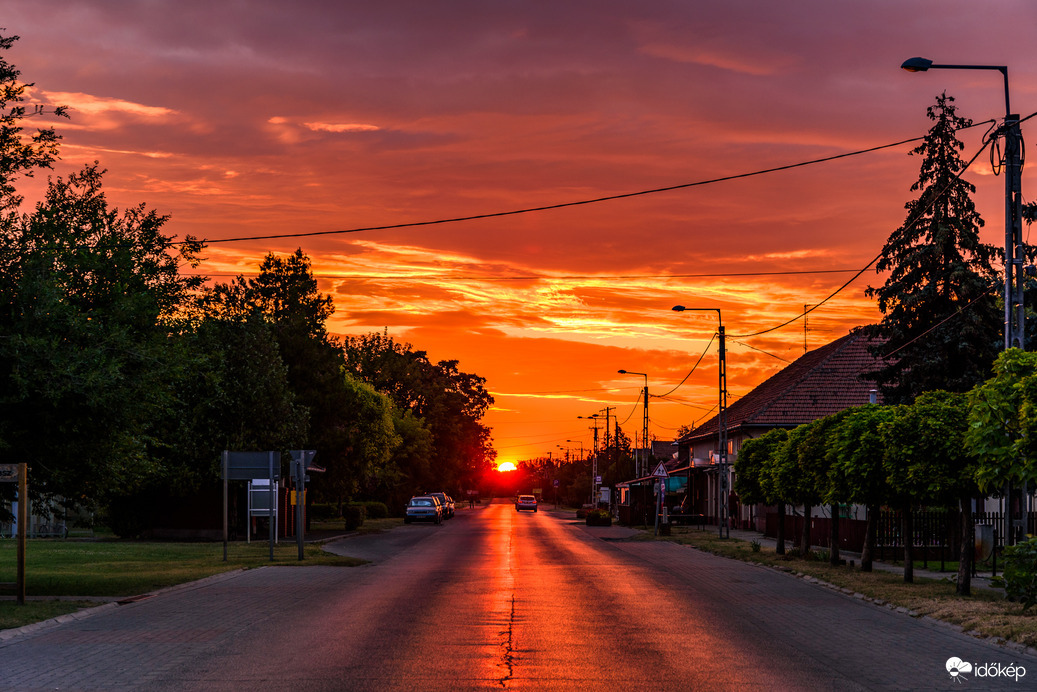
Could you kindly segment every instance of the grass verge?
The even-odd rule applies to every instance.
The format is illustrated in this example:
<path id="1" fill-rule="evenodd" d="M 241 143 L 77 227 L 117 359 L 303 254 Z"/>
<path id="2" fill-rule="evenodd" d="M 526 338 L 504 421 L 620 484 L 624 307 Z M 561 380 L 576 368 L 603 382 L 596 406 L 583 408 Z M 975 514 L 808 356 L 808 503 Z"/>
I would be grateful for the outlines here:
<path id="1" fill-rule="evenodd" d="M 749 542 L 732 538 L 722 540 L 713 532 L 674 526 L 672 536 L 659 538 L 693 546 L 717 555 L 760 564 L 823 581 L 848 593 L 860 594 L 873 601 L 904 609 L 916 616 L 928 616 L 960 626 L 966 631 L 981 637 L 1013 642 L 1037 648 L 1037 607 L 1024 614 L 1021 604 L 1007 601 L 1001 593 L 973 588 L 973 596 L 963 597 L 955 594 L 955 584 L 950 578 L 940 579 L 916 578 L 913 584 L 904 583 L 902 572 L 889 572 L 878 570 L 868 573 L 856 567 L 833 567 L 826 562 L 777 555 L 773 548 L 761 547 L 757 553 Z"/>
<path id="2" fill-rule="evenodd" d="M 268 542 L 232 543 L 228 545 L 228 560 L 223 562 L 223 543 L 181 543 L 118 541 L 71 541 L 41 539 L 28 541 L 26 552 L 26 590 L 29 597 L 121 597 L 138 595 L 232 570 L 274 565 L 303 565 L 354 566 L 364 564 L 363 560 L 330 554 L 311 544 L 304 546 L 304 560 L 299 562 L 297 545 L 289 540 L 276 544 L 271 562 Z M 0 604 L 0 629 L 20 627 L 96 604 L 68 600 L 30 601 L 23 605 L 4 599 Z M 16 578 L 16 546 L 14 540 L 1 540 L 0 545 L 0 582 L 14 582 Z"/>
<path id="3" fill-rule="evenodd" d="M 403 518 L 383 518 L 381 519 L 365 519 L 364 523 L 358 528 L 347 532 L 345 529 L 345 521 L 341 519 L 326 521 L 312 521 L 309 530 L 313 532 L 334 532 L 363 534 L 378 533 L 382 531 L 389 530 L 397 526 L 403 526 Z"/>

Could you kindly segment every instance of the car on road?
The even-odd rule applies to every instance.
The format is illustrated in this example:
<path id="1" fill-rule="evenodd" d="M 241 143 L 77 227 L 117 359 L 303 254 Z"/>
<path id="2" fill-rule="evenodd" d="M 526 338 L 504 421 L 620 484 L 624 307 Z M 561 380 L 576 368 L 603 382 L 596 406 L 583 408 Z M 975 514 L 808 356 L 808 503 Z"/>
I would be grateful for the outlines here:
<path id="1" fill-rule="evenodd" d="M 414 521 L 431 521 L 437 525 L 442 523 L 443 515 L 443 510 L 440 501 L 435 496 L 415 496 L 410 499 L 407 505 L 404 519 L 404 523 L 408 524 Z"/>
<path id="2" fill-rule="evenodd" d="M 538 505 L 536 497 L 532 495 L 519 495 L 516 500 L 515 505 L 516 511 L 529 510 L 533 511 L 535 514 L 538 510 Z"/>
<path id="3" fill-rule="evenodd" d="M 455 505 L 453 500 L 449 496 L 442 492 L 431 492 L 426 494 L 428 495 L 437 498 L 440 502 L 442 506 L 444 519 L 448 519 L 453 517 L 455 513 Z"/>

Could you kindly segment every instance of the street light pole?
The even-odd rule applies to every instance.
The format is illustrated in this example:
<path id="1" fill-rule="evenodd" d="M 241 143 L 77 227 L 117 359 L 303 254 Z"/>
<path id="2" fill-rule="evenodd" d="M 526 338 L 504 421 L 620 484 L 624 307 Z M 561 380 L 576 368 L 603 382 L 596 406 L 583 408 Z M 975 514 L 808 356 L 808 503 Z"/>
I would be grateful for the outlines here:
<path id="1" fill-rule="evenodd" d="M 717 503 L 718 529 L 720 538 L 729 538 L 730 532 L 728 510 L 728 487 L 729 483 L 728 460 L 727 400 L 726 375 L 726 350 L 725 331 L 722 322 L 721 310 L 714 308 L 688 308 L 678 304 L 671 309 L 676 312 L 695 311 L 716 311 L 718 315 L 718 347 L 719 353 L 718 380 L 718 446 L 717 457 L 718 474 Z"/>
<path id="2" fill-rule="evenodd" d="M 1019 116 L 1011 112 L 1007 66 L 935 64 L 926 58 L 915 57 L 907 60 L 900 66 L 908 72 L 923 72 L 932 69 L 979 70 L 997 70 L 1003 75 L 1005 106 L 1005 117 L 1003 129 L 1005 140 L 1004 158 L 1005 176 L 1005 274 L 1004 297 L 1005 321 L 1004 349 L 1014 348 L 1025 349 L 1025 318 L 1023 296 L 1025 251 L 1021 234 L 1022 212 L 1021 175 L 1021 136 Z"/>
<path id="3" fill-rule="evenodd" d="M 642 447 L 639 454 L 640 462 L 639 468 L 636 471 L 636 477 L 641 478 L 649 473 L 648 464 L 648 429 L 649 425 L 648 404 L 649 395 L 648 386 L 648 378 L 647 374 L 620 369 L 617 373 L 644 376 L 644 382 L 643 394 L 644 404 L 644 408 L 642 438 Z"/>
<path id="4" fill-rule="evenodd" d="M 979 70 L 996 70 L 1003 75 L 1005 106 L 1005 118 L 1002 130 L 1005 140 L 1003 164 L 1005 171 L 1005 230 L 1004 265 L 1005 269 L 1004 298 L 1004 348 L 1025 350 L 1024 268 L 1025 248 L 1022 237 L 1022 214 L 1021 173 L 1022 164 L 1020 118 L 1011 111 L 1007 66 L 934 64 L 932 60 L 915 56 L 903 62 L 901 68 L 910 72 L 924 72 L 930 69 Z M 1024 534 L 1028 525 L 1027 494 L 1024 483 L 1022 498 L 1022 523 Z M 1008 544 L 1014 544 L 1014 531 L 1008 531 Z"/>

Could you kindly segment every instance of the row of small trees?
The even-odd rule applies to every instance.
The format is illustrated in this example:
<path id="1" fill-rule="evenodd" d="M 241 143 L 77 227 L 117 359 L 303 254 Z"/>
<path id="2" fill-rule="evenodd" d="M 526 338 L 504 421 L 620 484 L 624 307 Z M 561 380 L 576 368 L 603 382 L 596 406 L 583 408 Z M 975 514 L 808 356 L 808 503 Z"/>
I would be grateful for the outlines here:
<path id="1" fill-rule="evenodd" d="M 969 594 L 972 553 L 971 502 L 975 497 L 1037 480 L 1037 442 L 1037 353 L 1009 350 L 995 361 L 993 377 L 965 393 L 925 392 L 908 405 L 869 405 L 848 409 L 790 430 L 776 429 L 742 444 L 735 466 L 735 489 L 744 503 L 778 506 L 778 550 L 784 552 L 784 506 L 801 505 L 807 518 L 813 506 L 832 505 L 831 559 L 838 562 L 838 505 L 859 504 L 867 507 L 868 527 L 861 568 L 870 571 L 878 508 L 887 506 L 903 510 L 903 536 L 912 536 L 911 508 L 921 506 L 954 508 L 961 512 L 963 537 L 957 585 L 959 593 Z M 912 582 L 912 540 L 904 540 L 904 581 Z M 806 551 L 810 545 L 809 521 L 805 521 L 800 548 Z"/>

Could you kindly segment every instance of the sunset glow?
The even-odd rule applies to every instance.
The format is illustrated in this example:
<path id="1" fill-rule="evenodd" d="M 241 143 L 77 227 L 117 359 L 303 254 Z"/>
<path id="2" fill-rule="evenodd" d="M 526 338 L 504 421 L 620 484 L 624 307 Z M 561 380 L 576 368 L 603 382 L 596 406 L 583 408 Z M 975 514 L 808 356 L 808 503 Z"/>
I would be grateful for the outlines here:
<path id="1" fill-rule="evenodd" d="M 1012 65 L 1012 108 L 1024 118 L 1037 109 L 1037 79 L 1031 47 L 1037 4 L 1024 2 L 891 4 L 808 2 L 665 3 L 613 2 L 583 4 L 382 2 L 190 4 L 170 0 L 136 4 L 132 12 L 108 2 L 9 0 L 3 13 L 7 32 L 21 36 L 8 57 L 34 86 L 35 101 L 70 105 L 71 120 L 52 123 L 64 137 L 59 176 L 99 159 L 112 205 L 123 209 L 143 203 L 169 217 L 166 233 L 209 239 L 199 273 L 219 279 L 254 274 L 265 253 L 305 251 L 322 290 L 336 300 L 329 330 L 338 337 L 380 331 L 483 378 L 496 401 L 484 420 L 493 431 L 499 472 L 533 457 L 574 458 L 592 447 L 593 428 L 585 418 L 609 406 L 631 439 L 640 427 L 642 378 L 615 374 L 620 369 L 649 373 L 651 436 L 672 440 L 679 426 L 705 421 L 717 402 L 717 308 L 728 335 L 727 381 L 732 401 L 802 354 L 880 316 L 864 289 L 884 281 L 872 269 L 842 288 L 877 255 L 890 232 L 902 223 L 919 164 L 909 144 L 813 165 L 695 186 L 687 185 L 829 157 L 922 136 L 931 125 L 924 112 L 942 90 L 956 97 L 960 114 L 980 122 L 1005 115 L 999 75 L 901 71 L 900 62 L 917 54 L 943 62 Z M 978 165 L 964 176 L 974 184 L 986 243 L 1003 243 L 1003 181 Z M 515 215 L 501 213 L 684 185 L 680 189 Z M 986 126 L 962 133 L 966 161 L 976 151 Z M 38 178 L 25 186 L 29 202 L 46 181 Z M 331 232 L 343 233 L 254 240 L 230 239 Z M 676 314 L 675 303 L 714 310 Z M 403 227 L 410 224 L 478 216 L 487 218 Z"/>

